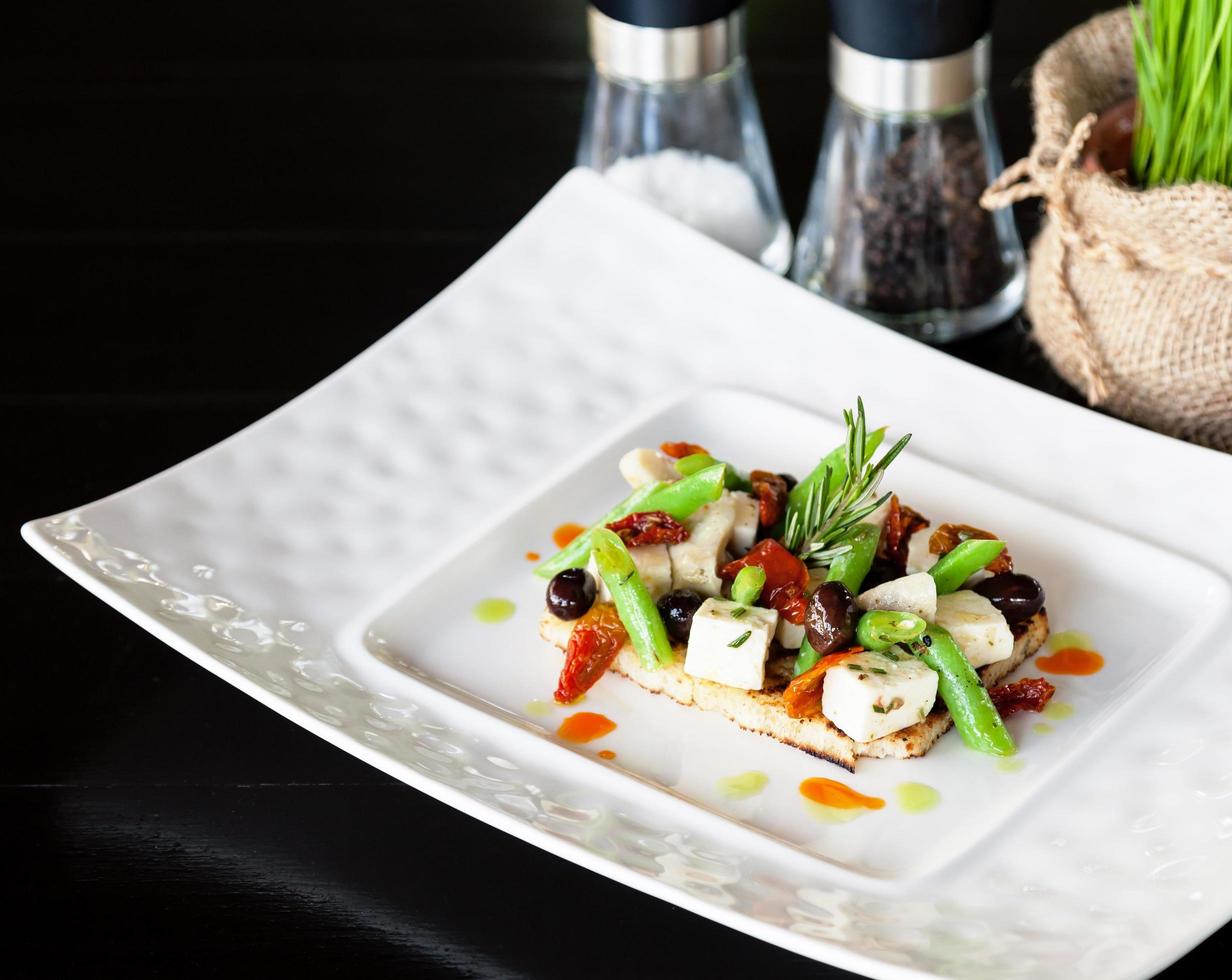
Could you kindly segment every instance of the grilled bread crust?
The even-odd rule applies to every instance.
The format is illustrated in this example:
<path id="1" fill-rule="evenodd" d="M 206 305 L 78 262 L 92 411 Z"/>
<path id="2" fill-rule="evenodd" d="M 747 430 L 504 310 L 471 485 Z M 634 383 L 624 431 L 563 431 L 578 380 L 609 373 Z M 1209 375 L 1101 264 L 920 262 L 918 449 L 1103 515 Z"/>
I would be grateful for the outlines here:
<path id="1" fill-rule="evenodd" d="M 915 758 L 924 755 L 953 724 L 951 716 L 938 701 L 933 711 L 919 723 L 864 744 L 852 740 L 821 715 L 800 720 L 788 716 L 781 693 L 789 680 L 794 655 L 772 659 L 767 668 L 767 687 L 761 691 L 745 691 L 692 677 L 683 671 L 684 648 L 677 645 L 675 663 L 652 671 L 643 667 L 631 644 L 626 641 L 610 669 L 651 692 L 664 695 L 681 704 L 719 713 L 748 731 L 765 735 L 854 772 L 857 757 Z M 990 688 L 1004 679 L 1044 645 L 1049 633 L 1047 613 L 1043 610 L 1015 628 L 1015 643 L 1012 656 L 977 670 L 985 686 Z M 562 650 L 566 647 L 573 624 L 558 619 L 545 610 L 540 625 L 541 636 Z"/>

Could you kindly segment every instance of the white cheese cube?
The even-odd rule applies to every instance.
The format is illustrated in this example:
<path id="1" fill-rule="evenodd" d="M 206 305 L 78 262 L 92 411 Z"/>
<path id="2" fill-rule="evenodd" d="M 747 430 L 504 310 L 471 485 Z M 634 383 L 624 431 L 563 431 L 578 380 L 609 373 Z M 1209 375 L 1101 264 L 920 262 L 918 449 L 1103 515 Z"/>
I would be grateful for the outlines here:
<path id="1" fill-rule="evenodd" d="M 904 651 L 892 647 L 889 655 L 866 652 L 827 671 L 824 678 L 821 709 L 823 715 L 842 731 L 857 742 L 867 742 L 910 726 L 924 719 L 932 708 L 937 694 L 938 676 L 934 671 Z"/>
<path id="2" fill-rule="evenodd" d="M 686 541 L 668 546 L 670 558 L 673 589 L 690 589 L 703 596 L 721 596 L 723 582 L 718 574 L 718 567 L 727 561 L 727 551 L 735 525 L 735 504 L 730 494 L 725 494 L 712 503 L 705 505 L 683 522 L 691 535 Z"/>
<path id="3" fill-rule="evenodd" d="M 780 616 L 775 639 L 787 650 L 798 650 L 805 637 L 805 625 L 797 625 Z"/>
<path id="4" fill-rule="evenodd" d="M 906 560 L 906 572 L 910 574 L 928 571 L 938 560 L 939 556 L 931 552 L 929 548 L 929 542 L 932 532 L 928 527 L 915 532 L 908 541 Z"/>
<path id="5" fill-rule="evenodd" d="M 666 543 L 629 548 L 629 552 L 640 578 L 655 601 L 672 589 L 671 561 Z M 588 569 L 597 582 L 597 600 L 603 602 L 611 602 L 612 598 L 610 592 L 598 571 L 592 555 Z"/>
<path id="6" fill-rule="evenodd" d="M 735 557 L 743 556 L 751 549 L 756 541 L 759 523 L 759 503 L 756 497 L 741 490 L 730 493 L 735 509 L 735 521 L 729 547 L 731 554 Z"/>
<path id="7" fill-rule="evenodd" d="M 938 601 L 935 582 L 926 571 L 892 580 L 860 594 L 856 603 L 864 610 L 887 610 L 913 613 L 932 623 L 936 614 Z"/>
<path id="8" fill-rule="evenodd" d="M 934 622 L 949 632 L 973 666 L 979 667 L 1008 658 L 1013 653 L 1014 638 L 1005 618 L 986 597 L 971 591 L 960 590 L 938 597 Z"/>
<path id="9" fill-rule="evenodd" d="M 765 666 L 771 639 L 774 635 L 779 617 L 777 611 L 753 606 L 742 606 L 729 600 L 708 598 L 694 614 L 683 670 L 689 675 L 744 690 L 760 690 L 764 684 Z M 744 614 L 732 615 L 742 608 Z"/>
<path id="10" fill-rule="evenodd" d="M 675 461 L 653 449 L 638 448 L 630 451 L 621 458 L 619 468 L 622 477 L 634 488 L 656 481 L 673 482 L 679 479 L 680 475 L 675 466 Z"/>

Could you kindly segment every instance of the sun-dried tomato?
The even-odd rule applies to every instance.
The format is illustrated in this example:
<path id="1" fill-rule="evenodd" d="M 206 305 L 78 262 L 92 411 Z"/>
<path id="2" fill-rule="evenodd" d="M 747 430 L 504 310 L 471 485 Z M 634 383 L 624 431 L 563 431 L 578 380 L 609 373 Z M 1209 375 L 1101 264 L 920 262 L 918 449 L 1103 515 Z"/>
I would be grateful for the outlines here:
<path id="1" fill-rule="evenodd" d="M 931 535 L 929 541 L 929 551 L 939 556 L 947 554 L 963 541 L 971 539 L 996 540 L 997 536 L 990 532 L 965 524 L 942 523 Z M 1013 561 L 1008 551 L 1003 551 L 986 569 L 993 575 L 1013 571 Z"/>
<path id="2" fill-rule="evenodd" d="M 666 455 L 677 459 L 681 459 L 691 455 L 708 454 L 705 448 L 693 443 L 682 441 L 668 442 L 661 443 L 660 451 Z"/>
<path id="3" fill-rule="evenodd" d="M 1000 685 L 989 690 L 989 695 L 1002 718 L 1008 717 L 1020 711 L 1040 712 L 1046 707 L 1056 690 L 1055 686 L 1043 678 L 1025 678 L 1014 682 Z"/>
<path id="4" fill-rule="evenodd" d="M 776 473 L 760 470 L 753 470 L 750 474 L 750 482 L 759 502 L 759 524 L 763 527 L 772 527 L 779 521 L 786 507 L 789 489 L 786 480 Z"/>
<path id="5" fill-rule="evenodd" d="M 764 539 L 756 544 L 748 554 L 722 566 L 719 571 L 720 576 L 726 580 L 734 579 L 740 570 L 750 564 L 760 567 L 766 572 L 766 580 L 759 600 L 760 604 L 777 610 L 783 618 L 796 625 L 803 624 L 807 603 L 808 572 L 803 562 L 775 539 Z"/>
<path id="6" fill-rule="evenodd" d="M 884 527 L 884 532 L 879 543 L 878 558 L 891 563 L 901 574 L 905 571 L 908 545 L 912 535 L 918 531 L 929 526 L 929 521 L 913 509 L 900 503 L 897 495 L 892 495 Z"/>
<path id="7" fill-rule="evenodd" d="M 682 524 L 663 511 L 650 511 L 648 512 L 636 512 L 606 525 L 609 530 L 613 530 L 629 548 L 655 544 L 676 544 L 688 539 L 689 532 Z"/>
<path id="8" fill-rule="evenodd" d="M 802 718 L 813 717 L 821 713 L 821 705 L 824 675 L 828 670 L 845 662 L 864 652 L 863 648 L 858 645 L 853 647 L 824 656 L 811 668 L 793 679 L 784 690 L 783 696 L 788 716 L 794 718 Z"/>
<path id="9" fill-rule="evenodd" d="M 565 662 L 559 677 L 555 698 L 558 703 L 569 704 L 575 701 L 594 685 L 608 669 L 627 640 L 627 633 L 617 614 L 615 607 L 608 603 L 596 603 L 587 613 L 577 620 L 570 634 L 565 654 Z"/>

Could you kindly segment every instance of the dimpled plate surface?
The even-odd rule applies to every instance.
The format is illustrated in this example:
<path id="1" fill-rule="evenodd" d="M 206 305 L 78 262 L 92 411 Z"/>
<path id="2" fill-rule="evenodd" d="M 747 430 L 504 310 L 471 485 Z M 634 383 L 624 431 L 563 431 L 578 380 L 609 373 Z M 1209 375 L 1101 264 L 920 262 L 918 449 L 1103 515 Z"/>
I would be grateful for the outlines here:
<path id="1" fill-rule="evenodd" d="M 530 488 L 569 471 L 562 463 L 647 404 L 703 383 L 781 393 L 832 420 L 862 392 L 884 419 L 910 420 L 916 455 L 1187 557 L 1227 578 L 1232 566 L 1231 459 L 1131 427 L 1019 386 L 865 323 L 608 188 L 592 174 L 568 175 L 504 241 L 448 290 L 359 358 L 275 414 L 197 457 L 113 497 L 24 526 L 25 539 L 67 574 L 188 657 L 320 737 L 466 813 L 614 879 L 804 955 L 877 977 L 1129 977 L 1150 975 L 1232 917 L 1232 650 L 1226 632 L 1205 651 L 1164 670 L 1151 698 L 1112 718 L 1103 734 L 1017 819 L 926 883 L 865 881 L 818 861 L 793 860 L 732 835 L 730 822 L 656 792 L 631 791 L 632 780 L 579 754 L 503 744 L 506 723 L 425 685 L 414 700 L 376 685 L 342 647 L 342 632 L 421 555 L 445 550 L 511 499 L 530 502 Z"/>

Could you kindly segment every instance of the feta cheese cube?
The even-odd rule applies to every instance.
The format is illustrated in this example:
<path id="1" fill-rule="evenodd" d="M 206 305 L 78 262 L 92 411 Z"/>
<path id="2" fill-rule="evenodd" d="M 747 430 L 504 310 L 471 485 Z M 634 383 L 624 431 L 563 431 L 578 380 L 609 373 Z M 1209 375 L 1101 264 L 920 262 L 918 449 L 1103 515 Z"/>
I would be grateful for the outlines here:
<path id="1" fill-rule="evenodd" d="M 775 638 L 786 650 L 798 650 L 802 643 L 805 636 L 805 626 L 795 624 L 780 616 Z"/>
<path id="2" fill-rule="evenodd" d="M 823 715 L 842 731 L 857 742 L 867 742 L 910 726 L 924 719 L 932 708 L 937 694 L 938 674 L 906 652 L 892 647 L 889 655 L 866 652 L 827 671 L 824 678 L 821 709 Z"/>
<path id="3" fill-rule="evenodd" d="M 777 611 L 753 606 L 743 606 L 726 599 L 707 598 L 694 615 L 683 670 L 691 676 L 746 690 L 761 690 L 765 679 L 765 665 L 771 639 L 775 633 L 779 617 Z M 743 614 L 732 615 L 743 607 Z"/>
<path id="4" fill-rule="evenodd" d="M 735 491 L 730 493 L 735 509 L 735 521 L 729 547 L 731 554 L 735 557 L 743 556 L 751 549 L 756 541 L 759 523 L 759 502 L 753 495 L 742 491 Z"/>
<path id="5" fill-rule="evenodd" d="M 938 560 L 939 556 L 931 552 L 929 548 L 929 542 L 932 532 L 927 527 L 915 532 L 909 540 L 906 558 L 906 572 L 910 574 L 928 571 Z"/>
<path id="6" fill-rule="evenodd" d="M 725 494 L 717 500 L 705 505 L 683 522 L 691 535 L 686 541 L 668 546 L 671 564 L 672 589 L 690 589 L 703 596 L 721 596 L 723 582 L 718 574 L 718 565 L 725 563 L 735 524 L 736 514 L 735 504 L 731 494 Z"/>
<path id="7" fill-rule="evenodd" d="M 929 622 L 933 622 L 937 611 L 938 600 L 935 581 L 926 571 L 892 580 L 860 594 L 856 603 L 864 610 L 884 610 L 910 612 L 920 616 Z"/>
<path id="8" fill-rule="evenodd" d="M 1013 653 L 1014 638 L 1005 618 L 985 596 L 966 590 L 960 590 L 938 597 L 935 623 L 948 631 L 974 667 L 979 667 L 1008 658 Z"/>
<path id="9" fill-rule="evenodd" d="M 641 579 L 646 586 L 652 598 L 656 601 L 672 589 L 671 561 L 666 543 L 629 548 L 629 553 Z M 597 600 L 603 602 L 611 602 L 612 598 L 610 592 L 598 571 L 592 555 L 588 569 L 597 582 Z"/>
<path id="10" fill-rule="evenodd" d="M 680 475 L 675 466 L 674 460 L 653 449 L 638 448 L 630 451 L 621 458 L 619 465 L 621 476 L 634 488 L 656 481 L 673 482 L 679 479 Z"/>

